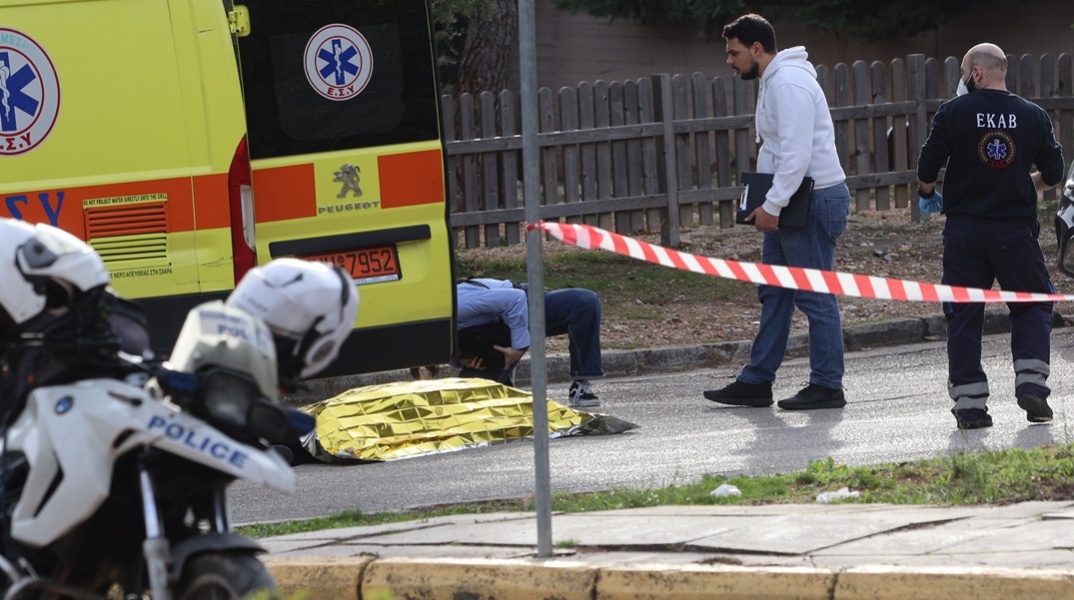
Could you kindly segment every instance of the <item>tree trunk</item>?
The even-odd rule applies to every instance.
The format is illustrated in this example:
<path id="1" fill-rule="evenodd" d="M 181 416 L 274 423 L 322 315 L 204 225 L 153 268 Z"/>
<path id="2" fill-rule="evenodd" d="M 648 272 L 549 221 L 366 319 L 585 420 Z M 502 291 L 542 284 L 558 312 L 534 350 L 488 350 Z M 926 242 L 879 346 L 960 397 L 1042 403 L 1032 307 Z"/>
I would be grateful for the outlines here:
<path id="1" fill-rule="evenodd" d="M 517 0 L 492 0 L 496 8 L 488 14 L 483 14 L 479 10 L 470 16 L 465 40 L 459 61 L 459 82 L 457 92 L 476 95 L 486 90 L 496 94 L 508 87 L 508 77 L 510 62 L 516 55 L 516 42 L 518 35 L 518 23 Z"/>

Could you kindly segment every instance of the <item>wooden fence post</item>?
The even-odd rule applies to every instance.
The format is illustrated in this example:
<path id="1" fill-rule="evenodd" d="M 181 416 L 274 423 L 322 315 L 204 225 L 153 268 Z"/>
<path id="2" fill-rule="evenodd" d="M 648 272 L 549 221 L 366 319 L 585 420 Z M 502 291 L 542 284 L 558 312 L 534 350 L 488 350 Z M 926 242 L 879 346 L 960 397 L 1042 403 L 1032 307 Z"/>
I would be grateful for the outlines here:
<path id="1" fill-rule="evenodd" d="M 539 144 L 541 161 L 540 169 L 541 173 L 541 205 L 545 207 L 560 203 L 558 167 L 558 146 Z M 540 133 L 549 133 L 558 130 L 555 115 L 555 101 L 553 92 L 548 88 L 540 88 L 538 92 L 538 117 L 540 125 Z"/>
<path id="2" fill-rule="evenodd" d="M 725 188 L 732 186 L 731 171 L 731 148 L 730 133 L 726 130 L 718 130 L 715 135 L 717 170 L 717 187 Z M 713 117 L 728 117 L 727 92 L 724 78 L 716 77 L 711 84 L 713 103 Z M 737 211 L 732 202 L 720 202 L 720 228 L 733 228 Z"/>
<path id="3" fill-rule="evenodd" d="M 755 170 L 751 165 L 751 135 L 756 135 L 747 128 L 734 130 L 735 160 L 736 173 L 740 173 Z M 750 114 L 751 108 L 749 101 L 749 92 L 754 84 L 746 82 L 735 76 L 732 80 L 732 107 L 734 116 Z"/>
<path id="4" fill-rule="evenodd" d="M 913 150 L 911 154 L 912 162 L 911 168 L 915 169 L 920 150 L 920 146 L 926 139 L 929 127 L 926 88 L 925 56 L 921 54 L 912 54 L 907 57 L 909 92 L 909 98 L 917 104 L 913 120 L 911 146 Z M 910 198 L 911 222 L 922 222 L 922 215 L 916 199 L 912 193 Z"/>
<path id="5" fill-rule="evenodd" d="M 501 205 L 500 181 L 498 170 L 498 157 L 496 153 L 486 153 L 481 156 L 481 184 L 484 210 L 488 211 L 497 210 Z M 483 91 L 478 95 L 480 115 L 480 137 L 489 139 L 497 137 L 495 96 L 490 91 Z M 496 223 L 485 224 L 484 231 L 485 247 L 496 247 L 501 244 L 500 231 L 500 224 Z"/>
<path id="6" fill-rule="evenodd" d="M 521 178 L 518 172 L 522 152 L 518 150 L 506 150 L 501 153 L 502 163 L 502 187 L 504 191 L 504 209 L 517 209 L 519 205 L 519 197 L 521 193 Z M 502 137 L 509 138 L 519 135 L 518 126 L 517 97 L 512 90 L 503 90 L 499 95 L 499 102 Z M 506 243 L 510 245 L 520 244 L 522 235 L 519 221 L 512 221 L 505 224 Z"/>
<path id="7" fill-rule="evenodd" d="M 461 157 L 462 185 L 462 194 L 466 212 L 477 212 L 481 209 L 478 205 L 477 175 L 476 156 L 471 153 Z M 459 96 L 460 128 L 460 133 L 463 139 L 470 140 L 476 138 L 473 95 L 466 93 Z M 476 248 L 480 246 L 481 231 L 479 226 L 472 225 L 464 227 L 465 248 Z"/>
<path id="8" fill-rule="evenodd" d="M 690 227 L 693 223 L 693 205 L 689 204 L 678 203 L 679 191 L 693 189 L 693 180 L 691 170 L 691 133 L 677 133 L 675 137 L 675 146 L 674 151 L 676 170 L 676 204 L 672 206 L 678 206 L 678 217 L 676 231 L 680 231 L 683 226 Z M 681 75 L 672 75 L 671 80 L 671 118 L 672 128 L 677 120 L 686 121 L 690 119 L 687 107 L 689 100 L 687 79 Z"/>
<path id="9" fill-rule="evenodd" d="M 662 172 L 659 140 L 652 137 L 642 137 L 641 142 L 643 176 L 643 194 L 651 196 L 659 195 L 662 187 L 661 170 Z M 656 122 L 656 93 L 653 89 L 654 80 L 650 78 L 638 79 L 639 97 L 639 124 L 650 124 Z M 659 230 L 662 221 L 660 209 L 650 209 L 644 212 L 646 225 L 649 230 Z"/>
<path id="10" fill-rule="evenodd" d="M 1039 86 L 1033 96 L 1046 97 L 1051 95 L 1054 89 L 1054 75 L 1055 63 L 1052 55 L 1045 54 L 1040 57 L 1039 66 Z M 1033 57 L 1027 54 L 1023 56 L 1021 68 L 1023 72 L 1021 77 L 1026 78 L 1026 72 L 1030 72 L 1033 66 Z M 1044 191 L 1043 196 L 1043 200 L 1053 200 L 1057 198 L 1057 193 L 1061 186 Z M 1024 97 L 1028 96 L 1020 93 Z M 1068 148 L 1067 153 L 1071 152 Z"/>
<path id="11" fill-rule="evenodd" d="M 626 141 L 627 153 L 628 196 L 640 196 L 644 194 L 643 187 L 643 175 L 642 144 L 640 138 Z M 641 115 L 641 91 L 636 81 L 631 80 L 624 83 L 624 93 L 625 125 L 636 125 L 640 123 Z M 632 233 L 645 230 L 645 221 L 644 212 L 640 210 L 629 211 L 628 231 Z"/>
<path id="12" fill-rule="evenodd" d="M 1068 54 L 1060 54 L 1059 59 L 1059 75 L 1056 81 L 1056 91 L 1052 94 L 1057 98 L 1070 99 L 1074 94 L 1074 57 Z M 1059 111 L 1059 128 L 1056 132 L 1063 147 L 1070 156 L 1074 151 L 1074 111 Z M 1069 155 L 1066 159 L 1066 164 L 1071 164 L 1071 158 Z"/>
<path id="13" fill-rule="evenodd" d="M 888 127 L 888 119 L 884 117 L 873 117 L 873 145 L 875 165 L 874 172 L 881 173 L 887 168 L 890 159 L 886 139 Z M 871 66 L 872 83 L 871 104 L 878 105 L 886 103 L 886 90 L 888 86 L 888 79 L 885 65 L 879 61 L 874 61 Z M 890 210 L 890 186 L 883 186 L 875 189 L 875 208 L 879 211 L 885 211 Z"/>
<path id="14" fill-rule="evenodd" d="M 573 203 L 580 201 L 580 183 L 581 175 L 579 168 L 578 146 L 569 144 L 562 147 L 564 202 Z M 558 93 L 559 100 L 561 129 L 565 131 L 574 131 L 580 129 L 578 121 L 578 101 L 575 89 L 563 86 Z M 581 217 L 567 217 L 567 223 L 581 223 Z"/>
<path id="15" fill-rule="evenodd" d="M 899 172 L 908 171 L 911 151 L 909 147 L 909 132 L 911 120 L 904 114 L 893 117 L 890 144 L 890 153 L 889 162 L 892 171 Z M 906 62 L 902 59 L 894 59 L 891 64 L 892 80 L 892 102 L 903 102 L 907 100 L 908 71 Z M 909 206 L 911 199 L 911 188 L 916 187 L 905 184 L 895 184 L 895 208 L 903 208 Z"/>
<path id="16" fill-rule="evenodd" d="M 611 142 L 611 164 L 613 187 L 613 198 L 624 198 L 630 196 L 628 177 L 628 161 L 627 142 L 623 140 L 616 140 Z M 609 87 L 610 124 L 612 127 L 626 125 L 625 104 L 625 92 L 623 84 L 619 82 L 613 82 Z M 628 236 L 631 232 L 631 214 L 626 211 L 618 210 L 614 213 L 615 231 Z"/>
<path id="17" fill-rule="evenodd" d="M 653 76 L 654 100 L 654 114 L 663 125 L 662 138 L 663 167 L 659 170 L 662 175 L 663 188 L 667 201 L 661 224 L 661 244 L 667 247 L 676 248 L 680 243 L 677 171 L 676 165 L 672 91 L 671 75 L 666 74 Z"/>
<path id="18" fill-rule="evenodd" d="M 582 201 L 596 200 L 600 197 L 598 193 L 598 185 L 596 144 L 591 142 L 581 144 L 580 154 L 581 170 L 581 185 Z M 595 95 L 594 86 L 587 82 L 582 82 L 578 87 L 579 130 L 592 130 L 595 126 Z M 583 223 L 593 226 L 600 226 L 599 215 L 588 213 L 581 218 Z"/>
<path id="19" fill-rule="evenodd" d="M 851 105 L 851 96 L 849 70 L 847 64 L 842 63 L 835 65 L 834 72 L 833 107 L 845 107 Z M 834 120 L 836 150 L 844 173 L 850 175 L 850 120 Z"/>
<path id="20" fill-rule="evenodd" d="M 694 154 L 696 166 L 696 184 L 698 189 L 712 189 L 712 176 L 711 139 L 709 132 L 699 132 L 694 134 Z M 707 78 L 703 73 L 695 73 L 692 78 L 693 108 L 693 119 L 709 118 L 709 104 L 707 95 L 710 89 Z M 714 222 L 712 202 L 705 202 L 698 205 L 698 217 L 700 225 L 710 225 Z"/>
<path id="21" fill-rule="evenodd" d="M 459 203 L 460 195 L 458 183 L 458 179 L 455 175 L 459 160 L 445 152 L 444 162 L 445 168 L 447 203 L 449 207 L 449 213 L 460 212 L 464 209 Z M 445 144 L 455 141 L 457 138 L 455 126 L 456 112 L 456 104 L 454 98 L 444 94 L 441 98 L 441 113 L 442 133 Z M 452 228 L 450 235 L 453 247 L 458 246 L 458 239 L 457 232 Z"/>
<path id="22" fill-rule="evenodd" d="M 860 175 L 872 174 L 869 138 L 870 134 L 869 121 L 868 116 L 854 120 L 854 144 L 855 174 Z M 854 83 L 854 105 L 867 105 L 871 103 L 871 88 L 868 83 L 869 73 L 866 63 L 860 60 L 853 63 Z M 856 191 L 855 210 L 868 210 L 871 206 L 871 190 L 867 188 L 860 188 Z"/>

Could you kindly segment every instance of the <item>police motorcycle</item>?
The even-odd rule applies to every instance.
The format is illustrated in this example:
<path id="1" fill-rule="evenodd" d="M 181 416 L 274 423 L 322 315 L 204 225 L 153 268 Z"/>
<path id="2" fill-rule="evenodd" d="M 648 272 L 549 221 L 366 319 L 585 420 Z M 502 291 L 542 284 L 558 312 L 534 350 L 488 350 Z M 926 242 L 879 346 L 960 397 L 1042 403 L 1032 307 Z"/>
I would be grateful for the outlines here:
<path id="1" fill-rule="evenodd" d="M 354 322 L 358 299 L 352 282 L 324 265 L 319 278 L 295 270 L 258 268 L 248 285 L 241 281 L 229 301 L 203 304 L 189 312 L 168 362 L 145 360 L 148 341 L 137 312 L 110 292 L 104 263 L 86 244 L 58 229 L 3 220 L 0 224 L 0 334 L 6 337 L 0 407 L 4 410 L 0 478 L 3 599 L 44 598 L 189 600 L 214 598 L 279 597 L 273 579 L 256 556 L 262 550 L 254 541 L 231 532 L 225 488 L 237 478 L 252 480 L 291 494 L 296 486 L 292 470 L 269 445 L 291 440 L 312 428 L 311 418 L 278 405 L 278 380 L 328 366 Z M 325 299 L 324 282 L 341 289 L 322 314 L 313 314 L 309 306 L 296 306 L 302 291 Z M 255 309 L 291 328 L 274 328 L 247 310 L 235 295 L 242 287 L 259 301 Z M 277 352 L 285 353 L 278 369 Z"/>
<path id="2" fill-rule="evenodd" d="M 1072 164 L 1062 188 L 1058 209 L 1055 219 L 1055 225 L 1059 252 L 1058 261 L 1058 267 L 1066 275 L 1074 277 L 1074 164 Z"/>

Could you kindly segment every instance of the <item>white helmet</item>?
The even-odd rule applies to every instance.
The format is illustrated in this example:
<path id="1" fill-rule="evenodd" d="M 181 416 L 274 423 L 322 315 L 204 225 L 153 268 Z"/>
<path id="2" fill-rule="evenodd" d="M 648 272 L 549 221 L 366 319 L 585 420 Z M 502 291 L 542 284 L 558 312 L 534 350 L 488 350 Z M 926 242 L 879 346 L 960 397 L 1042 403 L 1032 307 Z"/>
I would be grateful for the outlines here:
<path id="1" fill-rule="evenodd" d="M 89 245 L 67 232 L 45 224 L 31 225 L 14 219 L 0 218 L 0 288 L 0 334 L 7 334 L 48 310 L 67 308 L 86 293 L 108 285 L 110 276 L 101 258 Z"/>
<path id="2" fill-rule="evenodd" d="M 276 340 L 278 368 L 282 379 L 307 378 L 325 369 L 337 356 L 341 346 L 354 327 L 358 308 L 358 293 L 352 279 L 342 269 L 323 263 L 290 258 L 280 258 L 249 271 L 229 296 L 226 303 L 241 308 L 265 321 Z"/>

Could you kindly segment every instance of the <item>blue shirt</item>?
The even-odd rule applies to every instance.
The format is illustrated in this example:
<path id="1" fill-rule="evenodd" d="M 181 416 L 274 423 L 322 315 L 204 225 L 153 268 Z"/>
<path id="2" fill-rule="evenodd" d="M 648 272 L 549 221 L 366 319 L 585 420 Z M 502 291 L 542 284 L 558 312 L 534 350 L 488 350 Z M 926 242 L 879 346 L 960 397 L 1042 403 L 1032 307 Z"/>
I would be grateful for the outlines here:
<path id="1" fill-rule="evenodd" d="M 511 281 L 486 278 L 475 279 L 457 283 L 457 327 L 461 329 L 502 319 L 510 328 L 513 348 L 518 350 L 530 348 L 530 339 L 528 317 L 528 300 L 525 290 L 515 288 Z"/>

